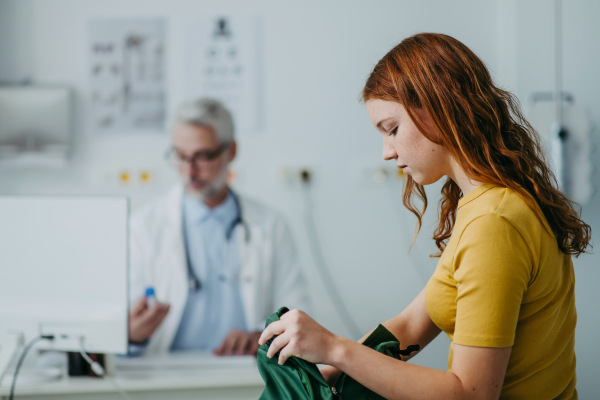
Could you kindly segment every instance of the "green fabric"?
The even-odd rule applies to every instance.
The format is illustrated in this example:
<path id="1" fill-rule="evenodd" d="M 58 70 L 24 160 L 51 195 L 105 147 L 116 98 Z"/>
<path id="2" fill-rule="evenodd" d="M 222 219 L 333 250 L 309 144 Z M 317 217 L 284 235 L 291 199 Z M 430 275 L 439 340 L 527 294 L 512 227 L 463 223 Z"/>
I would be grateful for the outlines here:
<path id="1" fill-rule="evenodd" d="M 265 388 L 259 400 L 378 400 L 383 398 L 360 384 L 343 372 L 333 388 L 328 385 L 315 364 L 296 357 L 290 357 L 283 366 L 278 364 L 278 353 L 272 359 L 266 356 L 268 348 L 275 337 L 259 348 L 257 357 L 259 371 L 265 382 Z M 400 342 L 384 327 L 380 324 L 371 335 L 365 340 L 363 344 L 377 351 L 397 359 L 402 355 L 406 355 L 419 350 L 419 345 L 413 345 L 404 350 L 400 350 Z M 266 325 L 278 320 L 289 310 L 283 307 L 267 319 Z"/>

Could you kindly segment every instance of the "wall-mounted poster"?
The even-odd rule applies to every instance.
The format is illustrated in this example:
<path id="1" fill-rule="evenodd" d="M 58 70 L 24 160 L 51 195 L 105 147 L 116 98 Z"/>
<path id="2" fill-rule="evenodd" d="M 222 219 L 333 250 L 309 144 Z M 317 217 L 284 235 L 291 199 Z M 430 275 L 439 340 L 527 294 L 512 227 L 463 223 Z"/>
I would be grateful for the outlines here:
<path id="1" fill-rule="evenodd" d="M 260 62 L 261 18 L 255 15 L 240 15 L 215 14 L 189 18 L 186 25 L 185 42 L 186 46 L 183 78 L 185 81 L 186 95 L 188 99 L 207 96 L 220 100 L 231 110 L 235 121 L 237 133 L 243 136 L 258 133 L 261 127 L 262 113 L 260 90 Z"/>
<path id="2" fill-rule="evenodd" d="M 165 21 L 161 19 L 146 19 L 96 19 L 89 21 L 88 32 L 90 119 L 92 129 L 98 133 L 114 133 L 123 134 L 139 132 L 163 132 L 165 124 L 165 103 L 166 85 L 165 54 L 166 48 Z"/>

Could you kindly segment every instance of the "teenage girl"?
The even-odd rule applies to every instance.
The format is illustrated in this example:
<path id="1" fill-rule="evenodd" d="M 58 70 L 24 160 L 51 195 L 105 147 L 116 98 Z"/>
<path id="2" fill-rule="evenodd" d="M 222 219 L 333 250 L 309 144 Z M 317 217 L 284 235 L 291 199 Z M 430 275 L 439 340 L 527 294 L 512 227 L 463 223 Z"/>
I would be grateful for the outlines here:
<path id="1" fill-rule="evenodd" d="M 461 42 L 447 35 L 423 33 L 405 39 L 378 62 L 366 83 L 362 96 L 372 123 L 383 136 L 383 158 L 395 161 L 407 176 L 403 202 L 417 217 L 419 228 L 424 210 L 420 212 L 412 202 L 414 195 L 427 204 L 423 186 L 447 177 L 441 192 L 439 223 L 434 234 L 440 257 L 436 270 L 426 286 L 404 311 L 383 324 L 405 345 L 418 344 L 423 348 L 443 330 L 451 340 L 447 372 L 401 362 L 350 340 L 331 333 L 301 311 L 293 310 L 266 328 L 258 343 L 263 344 L 274 335 L 280 335 L 271 343 L 267 356 L 272 357 L 280 350 L 279 363 L 283 364 L 291 355 L 328 366 L 321 372 L 329 382 L 334 382 L 341 370 L 386 399 L 577 399 L 574 346 L 576 318 L 572 256 L 586 252 L 592 231 L 580 218 L 574 204 L 557 189 L 556 179 L 545 161 L 538 135 L 523 117 L 517 102 L 511 94 L 495 86 L 483 62 Z"/>

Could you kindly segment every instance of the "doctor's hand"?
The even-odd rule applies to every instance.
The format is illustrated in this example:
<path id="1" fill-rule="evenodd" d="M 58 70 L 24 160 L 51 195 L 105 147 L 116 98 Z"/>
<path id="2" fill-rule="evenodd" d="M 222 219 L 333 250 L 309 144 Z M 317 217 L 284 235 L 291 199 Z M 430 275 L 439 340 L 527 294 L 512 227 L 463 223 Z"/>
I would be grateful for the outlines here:
<path id="1" fill-rule="evenodd" d="M 221 356 L 240 355 L 252 355 L 256 356 L 259 347 L 258 342 L 261 332 L 249 332 L 237 329 L 232 329 L 220 346 L 220 347 L 214 350 L 214 354 Z"/>
<path id="2" fill-rule="evenodd" d="M 142 297 L 134 306 L 130 311 L 129 316 L 129 341 L 133 343 L 142 343 L 151 337 L 152 335 L 160 325 L 166 316 L 170 308 L 170 306 L 166 304 L 157 302 L 153 307 L 148 307 L 146 297 Z"/>
<path id="3" fill-rule="evenodd" d="M 259 340 L 259 344 L 264 345 L 273 335 L 278 335 L 272 342 L 267 352 L 267 357 L 271 358 L 275 356 L 278 351 L 281 350 L 278 360 L 279 365 L 283 365 L 289 357 L 295 356 L 316 364 L 317 363 L 330 364 L 338 345 L 343 338 L 337 336 L 320 325 L 305 313 L 300 310 L 291 310 L 281 316 L 280 320 L 273 322 L 266 327 Z"/>

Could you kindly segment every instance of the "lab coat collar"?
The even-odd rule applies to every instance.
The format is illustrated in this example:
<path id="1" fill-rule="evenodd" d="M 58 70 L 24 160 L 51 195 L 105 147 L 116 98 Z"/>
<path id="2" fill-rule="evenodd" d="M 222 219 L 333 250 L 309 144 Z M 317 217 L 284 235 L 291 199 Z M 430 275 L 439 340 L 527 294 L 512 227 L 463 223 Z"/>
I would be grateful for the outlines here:
<path id="1" fill-rule="evenodd" d="M 182 204 L 184 193 L 184 187 L 182 183 L 178 183 L 170 189 L 166 199 L 167 207 L 168 219 L 172 224 L 181 226 L 182 220 Z M 257 209 L 257 204 L 243 196 L 237 195 L 235 190 L 230 187 L 230 194 L 236 195 L 239 201 L 240 211 L 245 223 L 246 223 L 250 226 L 261 226 L 261 214 Z"/>
<path id="2" fill-rule="evenodd" d="M 231 192 L 229 192 L 224 202 L 214 208 L 208 207 L 205 203 L 198 199 L 191 197 L 184 193 L 183 196 L 183 204 L 186 221 L 194 223 L 201 223 L 212 217 L 217 219 L 223 226 L 228 227 L 236 220 L 239 213 L 236 202 Z"/>

